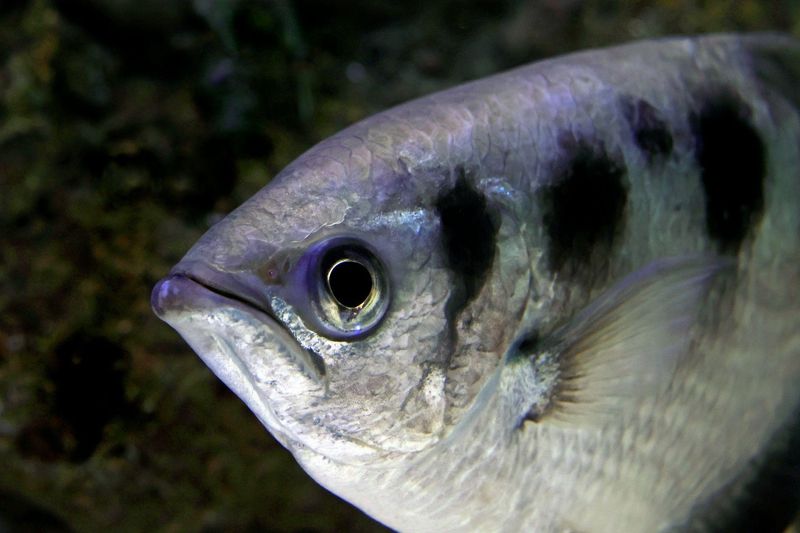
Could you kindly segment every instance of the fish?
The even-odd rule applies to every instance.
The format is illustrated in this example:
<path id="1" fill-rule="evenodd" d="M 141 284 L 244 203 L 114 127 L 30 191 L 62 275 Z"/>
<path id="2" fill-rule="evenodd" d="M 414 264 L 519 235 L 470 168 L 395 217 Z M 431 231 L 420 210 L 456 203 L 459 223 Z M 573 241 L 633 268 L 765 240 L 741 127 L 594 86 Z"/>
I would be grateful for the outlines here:
<path id="1" fill-rule="evenodd" d="M 660 38 L 574 53 L 511 70 L 417 99 L 366 118 L 315 145 L 280 172 L 266 186 L 207 231 L 151 293 L 153 311 L 175 330 L 317 482 L 389 527 L 402 531 L 781 531 L 800 509 L 800 40 L 778 33 L 757 33 Z"/>

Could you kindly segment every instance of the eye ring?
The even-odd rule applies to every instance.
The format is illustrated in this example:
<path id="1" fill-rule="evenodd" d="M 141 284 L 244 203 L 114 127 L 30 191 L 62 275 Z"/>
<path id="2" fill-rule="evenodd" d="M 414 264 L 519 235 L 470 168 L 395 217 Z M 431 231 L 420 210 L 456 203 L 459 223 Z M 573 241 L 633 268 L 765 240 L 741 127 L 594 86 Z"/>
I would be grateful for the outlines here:
<path id="1" fill-rule="evenodd" d="M 314 247 L 313 254 L 317 257 L 316 268 L 310 268 L 309 286 L 313 288 L 311 298 L 320 333 L 334 340 L 354 340 L 372 333 L 383 319 L 389 306 L 390 298 L 390 288 L 386 269 L 378 257 L 366 243 L 353 239 L 340 237 L 331 239 Z"/>

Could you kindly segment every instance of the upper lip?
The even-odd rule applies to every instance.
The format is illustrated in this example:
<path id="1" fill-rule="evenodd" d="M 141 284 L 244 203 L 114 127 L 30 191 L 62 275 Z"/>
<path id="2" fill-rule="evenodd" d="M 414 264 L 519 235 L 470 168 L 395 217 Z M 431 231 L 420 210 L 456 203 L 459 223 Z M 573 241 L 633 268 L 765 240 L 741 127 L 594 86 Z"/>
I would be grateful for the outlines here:
<path id="1" fill-rule="evenodd" d="M 229 273 L 218 270 L 201 263 L 193 263 L 188 265 L 180 264 L 170 271 L 170 276 L 183 276 L 213 292 L 263 312 L 280 324 L 266 297 L 266 290 L 259 286 L 258 280 L 255 275 L 243 273 Z"/>

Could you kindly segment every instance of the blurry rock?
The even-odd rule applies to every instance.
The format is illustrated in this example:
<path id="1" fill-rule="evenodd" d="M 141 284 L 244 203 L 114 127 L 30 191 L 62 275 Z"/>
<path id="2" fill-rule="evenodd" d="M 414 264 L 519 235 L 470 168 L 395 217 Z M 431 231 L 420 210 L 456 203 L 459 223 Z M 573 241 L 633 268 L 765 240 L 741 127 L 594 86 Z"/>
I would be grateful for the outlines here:
<path id="1" fill-rule="evenodd" d="M 66 533 L 72 531 L 65 521 L 44 507 L 37 504 L 22 495 L 0 489 L 0 533 L 25 533 L 29 532 L 46 533 Z"/>

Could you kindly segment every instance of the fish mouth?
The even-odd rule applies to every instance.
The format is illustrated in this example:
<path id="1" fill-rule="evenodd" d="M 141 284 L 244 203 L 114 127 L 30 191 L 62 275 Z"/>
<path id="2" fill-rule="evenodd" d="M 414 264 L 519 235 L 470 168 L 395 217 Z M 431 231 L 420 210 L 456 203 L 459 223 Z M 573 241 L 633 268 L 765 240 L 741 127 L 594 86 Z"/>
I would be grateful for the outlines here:
<path id="1" fill-rule="evenodd" d="M 257 298 L 258 289 L 246 278 L 194 265 L 190 268 L 177 268 L 155 285 L 151 297 L 151 305 L 156 315 L 176 330 L 208 366 L 253 412 L 285 446 L 289 440 L 296 440 L 295 432 L 290 429 L 293 424 L 283 408 L 299 395 L 307 397 L 323 395 L 326 388 L 324 367 L 316 354 L 310 353 L 300 345 L 275 315 L 263 297 Z"/>
<path id="2" fill-rule="evenodd" d="M 244 272 L 230 273 L 218 270 L 206 264 L 195 261 L 188 262 L 182 261 L 170 271 L 169 276 L 161 281 L 183 277 L 220 296 L 239 302 L 245 306 L 253 308 L 265 314 L 276 322 L 280 323 L 264 297 L 267 291 L 260 280 L 254 275 Z M 154 310 L 158 313 L 156 306 L 156 292 L 154 288 L 152 301 Z"/>
<path id="3" fill-rule="evenodd" d="M 161 280 L 155 285 L 151 294 L 151 307 L 159 318 L 169 323 L 169 319 L 175 312 L 205 309 L 207 303 L 234 307 L 253 314 L 256 318 L 261 318 L 269 329 L 283 328 L 283 326 L 267 303 L 257 297 L 257 290 L 233 275 L 222 273 L 204 265 L 197 264 L 186 268 L 175 267 L 167 277 Z"/>

